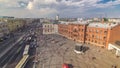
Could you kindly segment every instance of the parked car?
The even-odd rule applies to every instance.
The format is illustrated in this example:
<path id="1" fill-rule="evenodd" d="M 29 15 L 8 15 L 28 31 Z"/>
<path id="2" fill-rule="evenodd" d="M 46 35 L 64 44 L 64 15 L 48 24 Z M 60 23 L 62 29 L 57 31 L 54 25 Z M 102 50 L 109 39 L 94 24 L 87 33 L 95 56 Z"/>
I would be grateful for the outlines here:
<path id="1" fill-rule="evenodd" d="M 62 67 L 63 68 L 73 68 L 73 65 L 72 64 L 68 64 L 64 63 Z"/>

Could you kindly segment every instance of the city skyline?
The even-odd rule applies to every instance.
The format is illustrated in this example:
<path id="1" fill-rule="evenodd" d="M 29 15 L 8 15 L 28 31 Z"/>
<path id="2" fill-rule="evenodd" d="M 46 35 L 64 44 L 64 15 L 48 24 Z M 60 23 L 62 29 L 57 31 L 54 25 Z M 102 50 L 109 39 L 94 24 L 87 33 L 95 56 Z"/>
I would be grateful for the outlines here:
<path id="1" fill-rule="evenodd" d="M 30 17 L 34 18 L 47 17 L 53 18 L 54 17 L 58 14 L 61 16 L 59 17 L 67 17 L 72 18 L 81 17 L 85 18 L 88 17 L 86 18 L 95 17 L 108 17 L 112 18 L 110 17 L 120 18 L 119 11 L 120 11 L 119 7 L 120 9 L 120 0 L 11 0 L 13 1 L 7 0 L 0 0 L 0 16 L 8 16 L 21 17 L 25 18 L 23 17 Z"/>

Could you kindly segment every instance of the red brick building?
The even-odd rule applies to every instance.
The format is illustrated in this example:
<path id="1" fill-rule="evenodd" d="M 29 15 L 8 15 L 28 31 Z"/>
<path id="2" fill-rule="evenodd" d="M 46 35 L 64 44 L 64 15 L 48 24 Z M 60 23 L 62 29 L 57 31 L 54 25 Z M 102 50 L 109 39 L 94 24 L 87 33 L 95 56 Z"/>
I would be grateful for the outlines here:
<path id="1" fill-rule="evenodd" d="M 82 42 L 80 43 L 85 43 L 85 34 L 86 28 L 86 24 L 68 24 L 72 27 L 69 28 L 72 28 L 68 31 L 70 31 L 70 38 L 75 41 Z"/>
<path id="2" fill-rule="evenodd" d="M 77 24 L 79 23 L 76 23 L 72 24 L 74 23 L 71 23 L 67 24 L 59 24 L 58 27 L 58 32 L 62 35 L 68 38 L 78 42 L 89 44 L 98 46 L 105 47 L 107 48 L 109 43 L 114 42 L 118 40 L 120 40 L 120 25 L 116 24 L 100 23 L 93 23 L 85 24 L 81 23 Z"/>
<path id="3" fill-rule="evenodd" d="M 59 24 L 58 27 L 58 32 L 62 35 L 66 37 L 75 41 L 82 42 L 80 43 L 85 43 L 85 37 L 86 25 L 87 27 L 86 23 L 80 23 L 82 24 L 78 23 L 76 23 L 72 24 L 74 23 L 71 23 L 67 24 Z"/>

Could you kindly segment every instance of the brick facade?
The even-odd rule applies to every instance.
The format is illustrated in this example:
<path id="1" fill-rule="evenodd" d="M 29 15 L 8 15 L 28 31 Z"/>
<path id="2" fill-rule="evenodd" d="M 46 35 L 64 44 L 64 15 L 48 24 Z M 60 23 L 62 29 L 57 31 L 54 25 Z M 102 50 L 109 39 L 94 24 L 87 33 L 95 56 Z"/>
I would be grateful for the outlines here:
<path id="1" fill-rule="evenodd" d="M 114 41 L 120 40 L 120 25 L 118 25 L 112 28 L 106 28 L 94 27 L 90 27 L 86 25 L 88 24 L 59 24 L 58 26 L 58 30 L 59 34 L 60 34 L 68 38 L 78 42 L 89 44 L 98 46 L 105 47 L 107 48 L 109 43 L 116 42 Z"/>
<path id="2" fill-rule="evenodd" d="M 86 36 L 86 41 L 85 39 L 86 44 L 90 44 L 94 45 L 101 46 L 105 47 L 106 45 L 107 38 L 108 30 L 109 29 L 101 28 L 91 27 L 87 27 L 86 34 L 85 32 Z"/>
<path id="3" fill-rule="evenodd" d="M 58 32 L 62 35 L 66 37 L 75 41 L 82 42 L 80 43 L 85 43 L 85 37 L 86 25 L 84 24 L 85 25 L 81 24 L 59 24 L 58 27 Z"/>

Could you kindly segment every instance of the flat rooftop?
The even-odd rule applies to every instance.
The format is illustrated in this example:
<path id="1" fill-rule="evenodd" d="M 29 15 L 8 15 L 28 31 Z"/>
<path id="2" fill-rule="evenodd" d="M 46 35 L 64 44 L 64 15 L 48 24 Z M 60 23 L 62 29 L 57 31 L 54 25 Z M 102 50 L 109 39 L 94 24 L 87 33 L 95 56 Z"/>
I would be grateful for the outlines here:
<path id="1" fill-rule="evenodd" d="M 107 28 L 105 29 L 109 28 L 112 28 L 118 25 L 118 23 L 100 23 L 96 22 L 98 23 L 89 23 L 88 27 L 92 27 L 101 28 Z"/>

